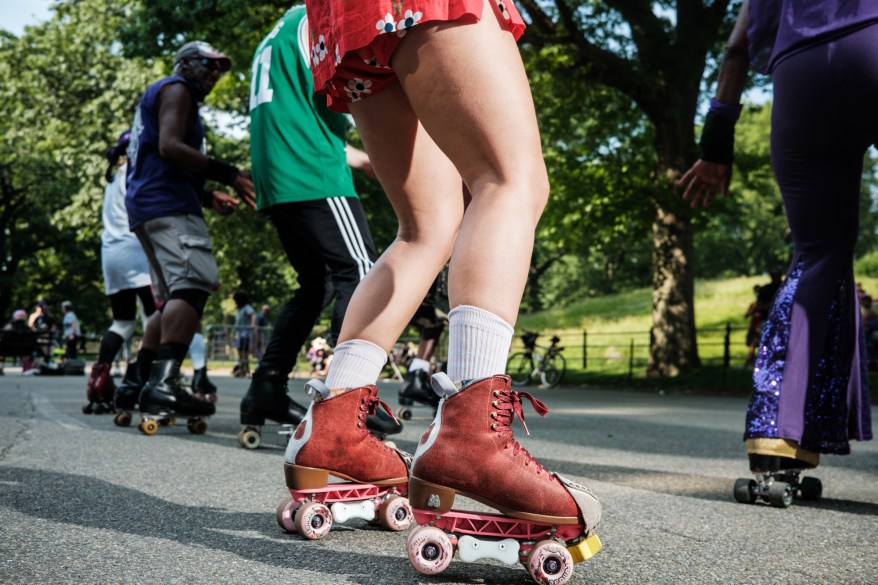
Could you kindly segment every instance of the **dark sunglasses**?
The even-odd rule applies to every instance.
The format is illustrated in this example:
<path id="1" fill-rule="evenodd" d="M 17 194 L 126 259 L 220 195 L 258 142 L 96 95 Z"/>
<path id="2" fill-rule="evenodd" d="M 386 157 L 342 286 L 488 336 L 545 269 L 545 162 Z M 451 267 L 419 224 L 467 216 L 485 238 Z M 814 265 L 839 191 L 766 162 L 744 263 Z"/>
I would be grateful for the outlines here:
<path id="1" fill-rule="evenodd" d="M 217 60 L 204 57 L 194 57 L 189 59 L 195 60 L 199 62 L 206 68 L 211 72 L 221 70 L 221 63 Z"/>

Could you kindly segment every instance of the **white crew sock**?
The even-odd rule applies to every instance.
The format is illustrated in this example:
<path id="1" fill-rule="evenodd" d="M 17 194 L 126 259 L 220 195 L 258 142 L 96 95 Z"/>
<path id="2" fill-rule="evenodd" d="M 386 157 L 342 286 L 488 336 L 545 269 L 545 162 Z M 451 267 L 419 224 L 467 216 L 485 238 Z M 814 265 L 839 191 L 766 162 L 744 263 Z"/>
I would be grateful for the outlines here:
<path id="1" fill-rule="evenodd" d="M 424 359 L 415 357 L 417 358 L 413 358 L 407 369 L 409 373 L 412 372 L 421 370 L 425 371 L 429 371 L 430 366 L 430 362 Z"/>
<path id="2" fill-rule="evenodd" d="M 514 328 L 498 316 L 488 311 L 472 306 L 461 305 L 451 310 L 448 315 L 449 329 L 448 373 L 451 380 L 460 381 L 478 379 L 504 373 Z"/>
<path id="3" fill-rule="evenodd" d="M 204 368 L 206 364 L 206 355 L 204 339 L 200 333 L 195 333 L 189 347 L 189 352 L 194 370 L 198 370 Z"/>
<path id="4" fill-rule="evenodd" d="M 354 339 L 338 344 L 333 351 L 333 355 L 326 380 L 326 386 L 331 389 L 350 389 L 375 384 L 387 360 L 387 352 L 378 346 L 366 340 Z"/>

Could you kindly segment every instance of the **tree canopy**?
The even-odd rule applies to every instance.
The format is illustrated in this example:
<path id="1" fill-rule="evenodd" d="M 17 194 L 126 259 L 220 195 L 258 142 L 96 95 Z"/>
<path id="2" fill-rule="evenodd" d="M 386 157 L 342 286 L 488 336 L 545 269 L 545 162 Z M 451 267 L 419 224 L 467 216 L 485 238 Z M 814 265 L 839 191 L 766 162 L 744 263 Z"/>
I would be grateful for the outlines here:
<path id="1" fill-rule="evenodd" d="M 552 191 L 538 230 L 523 310 L 534 311 L 636 286 L 653 285 L 653 342 L 650 372 L 669 376 L 698 366 L 692 301 L 695 276 L 760 273 L 790 256 L 785 218 L 768 159 L 769 105 L 747 107 L 739 125 L 733 194 L 707 213 L 691 214 L 672 182 L 696 156 L 695 138 L 699 107 L 709 94 L 719 56 L 740 3 L 736 0 L 605 0 L 517 0 L 529 26 L 520 44 L 534 95 Z M 248 164 L 247 110 L 250 61 L 255 47 L 290 5 L 276 0 L 57 0 L 52 19 L 17 36 L 0 32 L 0 130 L 0 315 L 44 297 L 51 302 L 72 298 L 87 329 L 100 332 L 108 321 L 100 268 L 100 208 L 103 190 L 104 152 L 130 123 L 133 109 L 147 85 L 170 72 L 172 57 L 183 42 L 202 38 L 233 57 L 233 67 L 206 101 L 211 153 L 247 168 Z M 227 219 L 208 214 L 224 289 L 208 303 L 206 321 L 217 322 L 233 308 L 228 300 L 235 289 L 245 288 L 256 302 L 282 303 L 295 285 L 295 275 L 285 259 L 270 224 L 260 215 L 244 209 Z M 376 181 L 355 176 L 378 248 L 388 245 L 397 231 L 394 214 Z M 878 245 L 872 214 L 866 214 L 858 254 L 866 254 Z M 871 210 L 875 167 L 870 161 L 863 198 L 863 210 Z"/>

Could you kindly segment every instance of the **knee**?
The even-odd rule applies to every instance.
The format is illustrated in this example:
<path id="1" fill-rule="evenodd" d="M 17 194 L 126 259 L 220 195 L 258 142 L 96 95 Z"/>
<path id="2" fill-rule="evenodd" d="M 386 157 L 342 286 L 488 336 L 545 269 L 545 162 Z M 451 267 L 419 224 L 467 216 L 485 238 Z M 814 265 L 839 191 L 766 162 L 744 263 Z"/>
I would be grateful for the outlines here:
<path id="1" fill-rule="evenodd" d="M 119 335 L 122 339 L 127 341 L 129 339 L 134 335 L 136 327 L 136 321 L 132 320 L 114 320 L 109 330 Z"/>

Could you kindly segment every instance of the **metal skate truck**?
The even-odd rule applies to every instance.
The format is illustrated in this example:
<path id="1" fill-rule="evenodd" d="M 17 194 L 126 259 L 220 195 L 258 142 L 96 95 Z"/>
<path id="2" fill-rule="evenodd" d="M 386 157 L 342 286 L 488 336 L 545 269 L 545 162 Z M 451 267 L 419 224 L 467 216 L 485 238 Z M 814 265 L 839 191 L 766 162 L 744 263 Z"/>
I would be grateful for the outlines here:
<path id="1" fill-rule="evenodd" d="M 507 564 L 522 563 L 536 583 L 562 585 L 572 577 L 575 564 L 589 559 L 602 549 L 602 545 L 595 531 L 601 516 L 601 505 L 589 490 L 545 469 L 513 439 L 509 426 L 516 415 L 524 425 L 520 398 L 527 398 L 542 417 L 549 412 L 545 405 L 528 394 L 512 390 L 508 376 L 496 376 L 472 382 L 459 390 L 446 374 L 438 373 L 432 379 L 434 389 L 441 399 L 435 420 L 421 440 L 415 455 L 409 487 L 409 497 L 417 526 L 410 531 L 407 541 L 408 558 L 416 571 L 427 575 L 440 573 L 448 567 L 455 553 L 466 563 L 490 558 Z M 485 465 L 470 472 L 465 465 L 455 464 L 453 455 L 468 447 L 479 454 Z M 497 513 L 484 513 L 452 509 L 457 494 L 494 508 Z M 565 499 L 561 514 L 551 510 L 527 509 L 534 503 L 527 501 L 532 489 L 539 499 L 554 501 Z M 483 403 L 489 404 L 488 420 L 478 421 L 487 414 Z M 470 421 L 461 424 L 459 419 L 469 415 Z"/>
<path id="2" fill-rule="evenodd" d="M 334 396 L 320 380 L 311 380 L 306 385 L 306 390 L 314 400 L 290 439 L 285 455 L 285 477 L 290 496 L 279 504 L 276 511 L 277 523 L 287 532 L 296 533 L 309 540 L 323 539 L 335 523 L 343 523 L 355 518 L 365 520 L 392 531 L 403 531 L 412 524 L 412 512 L 406 497 L 407 488 L 409 456 L 377 439 L 369 430 L 365 422 L 367 415 L 373 415 L 379 404 L 389 411 L 389 407 L 377 398 L 377 387 L 371 386 L 356 389 Z M 333 441 L 321 441 L 325 436 L 324 429 L 333 425 L 343 427 L 346 448 L 343 454 L 334 453 Z M 382 465 L 382 459 L 390 463 Z"/>

